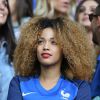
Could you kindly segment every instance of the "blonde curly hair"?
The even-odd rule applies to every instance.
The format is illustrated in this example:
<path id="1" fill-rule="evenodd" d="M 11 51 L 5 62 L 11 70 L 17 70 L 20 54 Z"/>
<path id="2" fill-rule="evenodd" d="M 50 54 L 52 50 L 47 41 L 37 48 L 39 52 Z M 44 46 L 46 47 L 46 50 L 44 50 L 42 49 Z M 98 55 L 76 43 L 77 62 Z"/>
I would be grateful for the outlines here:
<path id="1" fill-rule="evenodd" d="M 79 25 L 79 24 L 68 19 L 69 18 L 59 17 L 54 19 L 50 19 L 46 17 L 34 17 L 36 18 L 32 18 L 28 24 L 22 28 L 21 35 L 21 36 L 14 54 L 14 63 L 15 69 L 17 74 L 23 76 L 27 76 L 40 75 L 40 70 L 41 72 L 40 65 L 39 67 L 40 63 L 38 61 L 36 53 L 37 43 L 38 38 L 41 33 L 41 30 L 42 32 L 44 28 L 50 27 L 55 30 L 56 37 L 59 44 L 63 50 L 63 58 L 61 68 L 61 74 L 71 79 L 90 79 L 94 65 L 95 65 L 95 59 L 94 48 L 90 45 L 88 40 L 87 38 L 87 34 L 84 28 Z"/>

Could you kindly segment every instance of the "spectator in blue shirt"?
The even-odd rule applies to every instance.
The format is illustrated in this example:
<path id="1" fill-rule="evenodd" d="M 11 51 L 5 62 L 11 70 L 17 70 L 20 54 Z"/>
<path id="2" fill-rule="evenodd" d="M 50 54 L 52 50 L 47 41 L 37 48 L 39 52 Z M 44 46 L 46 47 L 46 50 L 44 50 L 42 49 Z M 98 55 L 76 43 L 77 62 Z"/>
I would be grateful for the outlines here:
<path id="1" fill-rule="evenodd" d="M 93 61 L 94 61 L 93 49 L 91 45 L 88 45 L 88 40 L 85 34 L 87 34 L 84 29 L 84 28 L 80 26 L 76 23 L 72 21 L 67 18 L 58 17 L 54 19 L 50 19 L 46 17 L 41 18 L 38 17 L 31 19 L 29 23 L 23 28 L 20 40 L 15 51 L 14 58 L 14 64 L 17 76 L 12 79 L 9 89 L 8 98 L 7 100 L 60 100 L 91 100 L 91 95 L 90 88 L 88 84 L 85 80 L 89 79 L 91 76 L 92 68 L 94 65 Z"/>
<path id="2" fill-rule="evenodd" d="M 0 0 L 0 100 L 7 100 L 8 91 L 9 85 L 11 80 L 14 75 L 14 70 L 12 62 L 13 62 L 13 53 L 16 45 L 15 42 L 14 38 L 15 40 L 13 29 L 11 23 L 11 19 L 9 7 L 8 2 L 8 0 Z"/>

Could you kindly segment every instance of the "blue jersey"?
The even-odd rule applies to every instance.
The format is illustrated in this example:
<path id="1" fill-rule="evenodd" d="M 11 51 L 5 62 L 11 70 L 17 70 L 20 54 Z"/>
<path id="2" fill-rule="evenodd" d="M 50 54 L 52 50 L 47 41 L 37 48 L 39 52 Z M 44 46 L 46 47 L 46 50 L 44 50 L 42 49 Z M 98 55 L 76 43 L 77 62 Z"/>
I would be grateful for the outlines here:
<path id="1" fill-rule="evenodd" d="M 78 87 L 69 81 L 67 80 L 62 79 L 64 78 L 60 78 L 57 83 L 52 89 L 48 90 L 44 89 L 40 83 L 39 79 L 37 78 L 35 78 L 31 77 L 30 80 L 26 81 L 27 82 L 23 81 L 25 82 L 20 82 L 21 89 L 23 98 L 25 100 L 48 100 L 46 99 L 51 100 L 74 100 L 77 94 L 78 88 Z"/>
<path id="2" fill-rule="evenodd" d="M 7 100 L 91 100 L 91 97 L 90 88 L 87 82 L 78 80 L 74 81 L 76 82 L 68 80 L 63 78 L 63 77 L 60 78 L 57 83 L 52 89 L 48 90 L 44 89 L 42 85 L 41 85 L 39 80 L 38 77 L 31 77 L 25 78 L 19 77 L 15 77 L 11 82 Z"/>

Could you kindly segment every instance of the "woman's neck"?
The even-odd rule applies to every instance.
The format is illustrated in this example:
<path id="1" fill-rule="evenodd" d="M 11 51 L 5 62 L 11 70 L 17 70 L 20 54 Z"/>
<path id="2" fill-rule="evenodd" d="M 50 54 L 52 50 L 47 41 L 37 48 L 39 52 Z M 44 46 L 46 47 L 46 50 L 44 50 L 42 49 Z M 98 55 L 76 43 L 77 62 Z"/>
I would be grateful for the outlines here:
<path id="1" fill-rule="evenodd" d="M 52 66 L 53 67 L 47 66 L 45 67 L 41 67 L 41 72 L 40 79 L 45 80 L 55 80 L 59 78 L 61 74 L 60 69 L 60 67 L 56 66 L 58 67 Z"/>
<path id="2" fill-rule="evenodd" d="M 63 17 L 67 15 L 67 14 L 59 12 L 55 10 L 54 14 L 56 14 L 53 16 L 57 17 L 60 16 L 58 17 Z"/>
<path id="3" fill-rule="evenodd" d="M 56 85 L 61 75 L 61 72 L 60 72 L 60 67 L 57 66 L 57 67 L 53 67 L 52 68 L 49 66 L 47 69 L 46 67 L 41 67 L 41 75 L 40 75 L 39 80 L 40 80 L 41 85 L 47 90 L 49 90 L 52 88 Z M 57 67 L 58 67 L 58 68 Z"/>

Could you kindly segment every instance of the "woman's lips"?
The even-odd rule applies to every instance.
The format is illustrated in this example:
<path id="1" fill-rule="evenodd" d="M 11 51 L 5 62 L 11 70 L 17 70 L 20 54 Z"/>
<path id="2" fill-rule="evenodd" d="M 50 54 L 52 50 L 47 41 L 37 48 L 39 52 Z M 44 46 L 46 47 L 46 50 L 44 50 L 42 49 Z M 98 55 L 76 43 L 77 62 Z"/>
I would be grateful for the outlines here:
<path id="1" fill-rule="evenodd" d="M 89 20 L 89 17 L 85 17 L 84 16 L 83 21 L 85 21 Z"/>
<path id="2" fill-rule="evenodd" d="M 43 58 L 50 58 L 48 57 L 53 56 L 49 53 L 43 53 L 41 54 Z"/>

